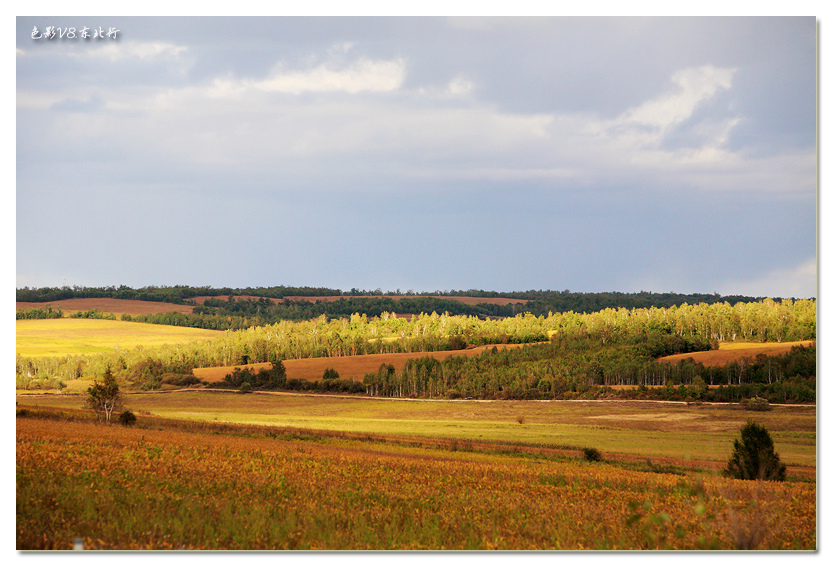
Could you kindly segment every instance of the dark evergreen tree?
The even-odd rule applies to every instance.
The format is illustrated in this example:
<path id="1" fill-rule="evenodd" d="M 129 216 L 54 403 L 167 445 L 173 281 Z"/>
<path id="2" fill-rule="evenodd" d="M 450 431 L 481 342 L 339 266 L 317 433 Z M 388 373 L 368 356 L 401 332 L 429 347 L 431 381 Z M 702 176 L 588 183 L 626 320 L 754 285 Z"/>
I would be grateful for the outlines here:
<path id="1" fill-rule="evenodd" d="M 786 476 L 786 466 L 779 461 L 779 456 L 774 449 L 773 441 L 768 432 L 762 425 L 749 421 L 741 430 L 741 438 L 735 440 L 732 454 L 725 471 L 725 475 L 734 478 L 748 480 L 761 480 L 784 481 Z"/>

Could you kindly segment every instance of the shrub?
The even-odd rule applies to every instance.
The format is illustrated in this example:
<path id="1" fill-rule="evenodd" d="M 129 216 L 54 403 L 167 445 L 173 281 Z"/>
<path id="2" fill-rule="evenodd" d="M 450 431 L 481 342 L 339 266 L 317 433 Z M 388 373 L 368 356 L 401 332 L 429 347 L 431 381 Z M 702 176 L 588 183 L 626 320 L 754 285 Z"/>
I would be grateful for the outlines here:
<path id="1" fill-rule="evenodd" d="M 248 393 L 252 390 L 251 384 L 247 382 L 243 382 L 240 386 L 239 388 L 239 392 L 245 394 L 243 393 Z"/>
<path id="2" fill-rule="evenodd" d="M 281 361 L 275 361 L 270 369 L 265 368 L 261 368 L 258 372 L 254 372 L 252 368 L 243 368 L 235 367 L 232 373 L 225 376 L 225 381 L 232 387 L 239 388 L 246 383 L 252 388 L 260 389 L 263 388 L 268 389 L 281 388 L 286 386 L 286 377 L 284 365 Z"/>
<path id="3" fill-rule="evenodd" d="M 586 460 L 590 462 L 596 462 L 601 461 L 602 457 L 600 452 L 595 448 L 591 447 L 583 448 L 583 453 Z"/>
<path id="4" fill-rule="evenodd" d="M 188 386 L 202 383 L 197 377 L 192 374 L 167 373 L 162 376 L 161 383 L 176 386 Z"/>
<path id="5" fill-rule="evenodd" d="M 747 398 L 742 399 L 741 403 L 744 407 L 744 409 L 752 411 L 767 411 L 772 410 L 767 399 L 755 396 L 757 397 L 747 399 Z"/>
<path id="6" fill-rule="evenodd" d="M 136 421 L 136 416 L 129 410 L 125 410 L 119 414 L 119 420 L 122 425 L 127 426 L 132 426 Z"/>
<path id="7" fill-rule="evenodd" d="M 724 472 L 725 476 L 746 480 L 761 480 L 784 481 L 786 476 L 786 466 L 780 462 L 779 455 L 775 452 L 773 442 L 767 430 L 762 425 L 749 421 L 741 430 L 741 438 L 735 440 L 732 455 Z"/>
<path id="8" fill-rule="evenodd" d="M 334 380 L 340 378 L 339 374 L 335 369 L 331 368 L 326 368 L 323 375 L 323 380 Z"/>
<path id="9" fill-rule="evenodd" d="M 461 350 L 466 348 L 467 344 L 466 340 L 462 336 L 458 335 L 451 335 L 448 340 L 448 345 L 449 350 Z"/>
<path id="10" fill-rule="evenodd" d="M 286 380 L 285 388 L 289 390 L 304 390 L 308 388 L 307 381 L 301 379 L 295 378 Z"/>

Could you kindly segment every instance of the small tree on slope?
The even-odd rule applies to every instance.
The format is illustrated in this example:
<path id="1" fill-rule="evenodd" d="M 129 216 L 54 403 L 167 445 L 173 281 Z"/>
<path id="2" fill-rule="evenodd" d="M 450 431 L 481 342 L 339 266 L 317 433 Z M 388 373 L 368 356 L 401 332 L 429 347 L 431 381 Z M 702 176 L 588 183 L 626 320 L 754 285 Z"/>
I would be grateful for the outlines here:
<path id="1" fill-rule="evenodd" d="M 105 420 L 109 423 L 113 412 L 121 407 L 122 403 L 122 396 L 115 378 L 109 366 L 105 372 L 104 377 L 102 382 L 97 382 L 87 389 L 88 394 L 86 404 L 96 413 L 99 421 Z"/>

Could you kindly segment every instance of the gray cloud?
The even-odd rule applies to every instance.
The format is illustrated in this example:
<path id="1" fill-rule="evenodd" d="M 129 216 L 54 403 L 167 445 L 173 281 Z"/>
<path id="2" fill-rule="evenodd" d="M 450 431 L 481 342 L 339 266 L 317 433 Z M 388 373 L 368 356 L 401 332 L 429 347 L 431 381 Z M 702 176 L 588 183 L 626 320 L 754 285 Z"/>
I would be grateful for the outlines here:
<path id="1" fill-rule="evenodd" d="M 775 289 L 784 271 L 804 280 L 816 255 L 815 18 L 522 18 L 518 19 L 142 18 L 17 18 L 18 284 L 54 285 L 56 275 L 87 284 L 323 285 L 418 290 L 459 288 L 608 290 L 721 291 L 720 286 Z M 83 42 L 31 40 L 31 29 L 48 25 L 113 25 L 122 31 L 118 41 Z M 67 216 L 85 218 L 69 241 L 64 235 Z M 228 273 L 228 261 L 249 265 L 240 273 Z M 102 266 L 97 256 L 118 256 Z"/>

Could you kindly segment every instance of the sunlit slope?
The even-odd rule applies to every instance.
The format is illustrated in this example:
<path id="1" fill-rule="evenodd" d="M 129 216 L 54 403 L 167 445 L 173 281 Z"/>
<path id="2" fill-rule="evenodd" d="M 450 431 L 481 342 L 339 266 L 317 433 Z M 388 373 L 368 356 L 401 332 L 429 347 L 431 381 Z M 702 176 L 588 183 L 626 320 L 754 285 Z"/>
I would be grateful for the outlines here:
<path id="1" fill-rule="evenodd" d="M 94 354 L 113 351 L 117 348 L 130 349 L 138 346 L 151 347 L 172 344 L 186 343 L 208 339 L 221 335 L 223 332 L 203 329 L 110 320 L 64 318 L 40 320 L 16 320 L 16 350 L 18 354 L 27 357 L 58 356 L 81 354 Z"/>
<path id="2" fill-rule="evenodd" d="M 778 343 L 776 342 L 721 342 L 717 350 L 678 354 L 662 357 L 659 361 L 672 362 L 678 362 L 684 359 L 691 359 L 706 366 L 724 366 L 730 362 L 737 361 L 742 358 L 746 359 L 750 362 L 754 360 L 757 355 L 762 354 L 773 356 L 787 353 L 795 346 L 815 346 L 815 341 L 809 340 Z"/>

